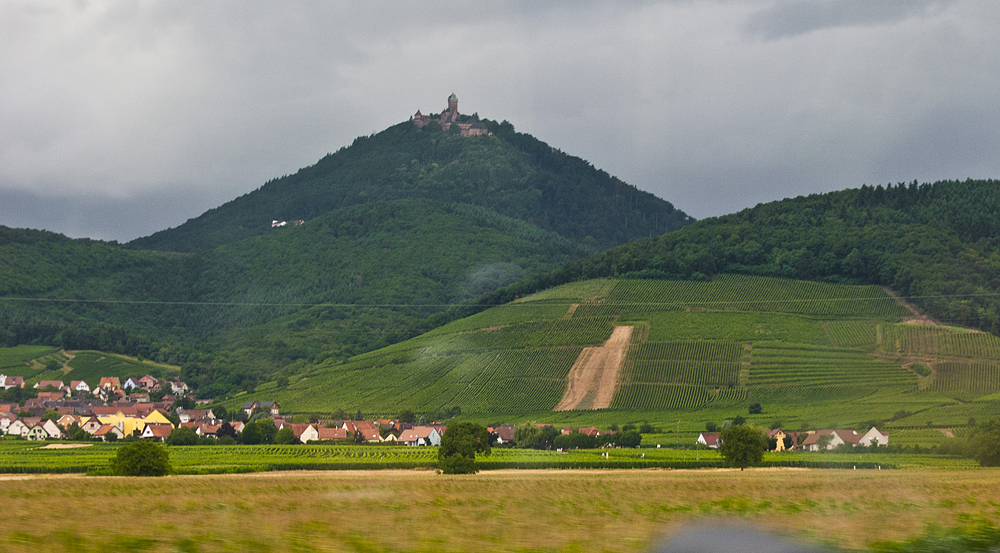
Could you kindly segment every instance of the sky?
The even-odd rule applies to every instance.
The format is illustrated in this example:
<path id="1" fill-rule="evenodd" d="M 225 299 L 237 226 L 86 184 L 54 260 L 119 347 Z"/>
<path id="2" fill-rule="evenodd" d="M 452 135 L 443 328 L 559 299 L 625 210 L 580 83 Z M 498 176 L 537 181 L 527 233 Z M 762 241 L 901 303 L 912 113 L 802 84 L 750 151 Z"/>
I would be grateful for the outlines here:
<path id="1" fill-rule="evenodd" d="M 667 200 L 697 219 L 726 214 L 767 201 L 870 184 L 1000 177 L 1000 49 L 995 46 L 1000 10 L 997 0 L 747 0 L 429 2 L 367 1 L 164 1 L 8 0 L 0 3 L 0 225 L 41 228 L 79 237 L 125 241 L 173 226 L 316 161 L 355 139 L 408 119 L 416 110 L 440 112 L 453 91 L 460 99 L 460 112 L 511 122 L 518 129 Z"/>

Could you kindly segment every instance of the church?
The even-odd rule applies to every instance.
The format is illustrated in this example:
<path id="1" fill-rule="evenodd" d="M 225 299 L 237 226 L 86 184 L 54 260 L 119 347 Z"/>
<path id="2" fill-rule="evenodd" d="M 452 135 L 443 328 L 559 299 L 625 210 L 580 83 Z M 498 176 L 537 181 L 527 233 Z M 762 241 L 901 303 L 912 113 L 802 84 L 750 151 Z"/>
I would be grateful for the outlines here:
<path id="1" fill-rule="evenodd" d="M 433 121 L 437 121 L 444 130 L 449 130 L 452 125 L 456 125 L 461 129 L 460 136 L 472 136 L 489 134 L 487 127 L 479 120 L 477 115 L 467 116 L 461 116 L 458 110 L 458 98 L 453 92 L 448 98 L 448 108 L 438 116 L 432 115 L 422 115 L 419 109 L 411 119 L 416 126 L 420 127 L 424 127 Z"/>

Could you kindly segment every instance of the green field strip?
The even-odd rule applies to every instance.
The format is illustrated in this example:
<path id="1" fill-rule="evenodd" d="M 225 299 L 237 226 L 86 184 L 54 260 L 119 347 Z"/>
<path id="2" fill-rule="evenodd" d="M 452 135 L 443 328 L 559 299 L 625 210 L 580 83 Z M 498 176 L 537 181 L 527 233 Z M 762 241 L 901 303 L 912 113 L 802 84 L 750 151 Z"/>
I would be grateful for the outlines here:
<path id="1" fill-rule="evenodd" d="M 25 365 L 31 360 L 58 352 L 59 348 L 48 346 L 19 345 L 15 347 L 10 347 L 0 348 L 0 371 L 7 375 L 20 376 L 25 375 L 15 374 L 12 370 L 30 369 Z"/>
<path id="2" fill-rule="evenodd" d="M 653 384 L 649 383 L 635 384 L 626 383 L 620 386 L 611 404 L 611 409 L 625 409 L 629 410 L 648 409 L 690 409 L 699 407 L 708 402 L 710 398 L 707 390 L 704 386 L 676 384 Z"/>
<path id="3" fill-rule="evenodd" d="M 930 387 L 931 391 L 948 392 L 995 392 L 1000 391 L 1000 363 L 980 362 L 965 363 L 961 362 L 940 362 L 935 364 L 935 374 Z"/>
<path id="4" fill-rule="evenodd" d="M 710 339 L 720 341 L 739 341 L 746 342 L 769 341 L 791 342 L 823 346 L 829 346 L 829 341 L 822 327 L 822 322 L 812 318 L 790 314 L 727 312 L 698 312 L 676 311 L 649 314 L 650 328 L 648 340 L 656 342 L 673 341 L 690 341 Z"/>
<path id="5" fill-rule="evenodd" d="M 619 280 L 608 295 L 606 304 L 618 304 L 623 310 L 668 311 L 694 307 L 717 310 L 773 312 L 896 319 L 907 315 L 908 311 L 877 286 L 858 286 L 830 284 L 765 277 L 723 274 L 708 282 L 660 280 Z"/>
<path id="6" fill-rule="evenodd" d="M 923 325 L 886 324 L 883 328 L 883 337 L 880 349 L 887 352 L 914 355 L 927 355 L 953 357 L 961 357 L 1000 360 L 1000 338 L 991 334 L 950 327 L 942 327 Z"/>
<path id="7" fill-rule="evenodd" d="M 582 348 L 538 348 L 529 350 L 503 352 L 479 370 L 474 379 L 451 399 L 451 404 L 460 406 L 464 412 L 488 412 L 500 409 L 513 408 L 517 411 L 550 410 L 557 404 L 565 390 L 567 375 Z"/>
<path id="8" fill-rule="evenodd" d="M 827 321 L 826 324 L 832 337 L 836 343 L 835 345 L 841 347 L 864 347 L 874 345 L 876 341 L 876 323 L 872 321 L 842 321 Z"/>

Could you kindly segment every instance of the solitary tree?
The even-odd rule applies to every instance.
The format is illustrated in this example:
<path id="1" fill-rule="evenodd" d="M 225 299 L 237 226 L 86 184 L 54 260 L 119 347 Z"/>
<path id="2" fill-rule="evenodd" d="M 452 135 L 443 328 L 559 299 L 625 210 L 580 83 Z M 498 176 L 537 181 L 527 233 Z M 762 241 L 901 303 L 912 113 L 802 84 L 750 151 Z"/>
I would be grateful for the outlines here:
<path id="1" fill-rule="evenodd" d="M 970 439 L 970 449 L 974 458 L 978 461 L 980 465 L 985 467 L 1000 466 L 1000 425 L 995 421 L 991 421 L 984 425 L 980 431 Z"/>
<path id="2" fill-rule="evenodd" d="M 439 451 L 439 467 L 444 474 L 465 474 L 476 473 L 477 469 L 475 461 L 476 453 L 491 455 L 491 450 L 489 439 L 489 432 L 483 426 L 470 422 L 461 422 L 449 426 L 442 439 Z"/>
<path id="3" fill-rule="evenodd" d="M 144 441 L 136 441 L 125 445 L 118 449 L 115 457 L 112 461 L 111 467 L 114 474 L 124 476 L 164 476 L 170 472 L 169 455 L 166 449 L 160 444 Z"/>
<path id="4" fill-rule="evenodd" d="M 739 467 L 742 471 L 745 467 L 759 465 L 762 461 L 764 452 L 768 444 L 768 437 L 763 431 L 752 426 L 740 425 L 724 429 L 720 434 L 720 439 L 722 443 L 719 447 L 719 451 L 723 458 L 726 467 Z"/>
<path id="5" fill-rule="evenodd" d="M 753 415 L 754 414 L 761 414 L 762 412 L 762 405 L 759 403 L 752 403 L 749 407 L 749 414 Z"/>

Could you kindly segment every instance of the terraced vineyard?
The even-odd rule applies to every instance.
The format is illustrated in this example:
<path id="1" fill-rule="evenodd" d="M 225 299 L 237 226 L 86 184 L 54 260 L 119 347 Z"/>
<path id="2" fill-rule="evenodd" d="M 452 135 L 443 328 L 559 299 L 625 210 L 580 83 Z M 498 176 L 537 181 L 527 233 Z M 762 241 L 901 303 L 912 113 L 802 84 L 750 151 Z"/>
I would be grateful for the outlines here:
<path id="1" fill-rule="evenodd" d="M 786 420 L 816 423 L 816 418 L 888 419 L 898 412 L 946 409 L 958 396 L 978 403 L 961 412 L 980 413 L 990 405 L 976 399 L 1000 391 L 1000 337 L 952 328 L 900 324 L 913 314 L 880 288 L 723 274 L 711 282 L 607 279 L 574 283 L 550 289 L 448 324 L 417 338 L 337 364 L 313 365 L 294 376 L 286 389 L 265 385 L 252 397 L 276 400 L 295 411 L 326 413 L 338 408 L 392 416 L 407 408 L 420 413 L 458 406 L 466 416 L 482 421 L 551 420 L 552 410 L 566 390 L 568 372 L 584 348 L 604 344 L 617 324 L 633 327 L 608 414 L 609 420 L 671 420 L 682 411 L 712 420 L 747 412 L 747 405 L 757 402 Z M 935 374 L 922 377 L 904 368 L 919 362 Z M 565 411 L 558 416 L 570 421 L 584 412 Z M 915 424 L 901 419 L 896 424 Z"/>
<path id="2" fill-rule="evenodd" d="M 883 351 L 906 354 L 993 359 L 1000 359 L 1000 338 L 987 333 L 956 328 L 921 325 L 890 324 L 885 326 L 880 347 Z"/>

